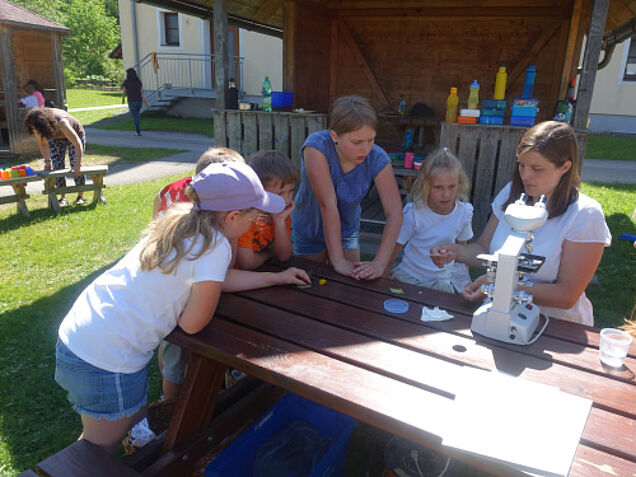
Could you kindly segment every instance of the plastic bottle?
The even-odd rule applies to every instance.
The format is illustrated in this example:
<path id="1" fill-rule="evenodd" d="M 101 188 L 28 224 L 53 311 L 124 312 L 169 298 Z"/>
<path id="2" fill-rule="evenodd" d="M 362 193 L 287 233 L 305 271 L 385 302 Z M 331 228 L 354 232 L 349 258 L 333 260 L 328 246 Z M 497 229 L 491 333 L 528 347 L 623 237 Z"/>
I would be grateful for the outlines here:
<path id="1" fill-rule="evenodd" d="M 522 95 L 522 99 L 531 99 L 532 97 L 535 80 L 536 72 L 536 66 L 528 66 L 526 73 L 524 85 Z"/>
<path id="2" fill-rule="evenodd" d="M 450 93 L 447 99 L 446 122 L 453 123 L 451 122 L 456 122 L 457 116 L 458 98 L 457 91 L 457 87 L 450 87 Z"/>
<path id="3" fill-rule="evenodd" d="M 262 105 L 262 110 L 266 112 L 272 112 L 272 103 L 271 94 L 272 90 L 270 81 L 269 76 L 265 76 L 265 78 L 262 87 L 262 98 L 263 96 Z"/>
<path id="4" fill-rule="evenodd" d="M 413 147 L 413 129 L 409 128 L 406 132 L 404 137 L 405 147 L 405 152 L 411 152 Z"/>
<path id="5" fill-rule="evenodd" d="M 468 99 L 468 109 L 477 109 L 479 102 L 479 92 L 480 86 L 476 79 L 470 86 L 470 91 Z"/>
<path id="6" fill-rule="evenodd" d="M 405 99 L 404 96 L 400 96 L 400 99 L 398 107 L 398 112 L 400 117 L 405 118 L 406 116 L 407 104 Z"/>
<path id="7" fill-rule="evenodd" d="M 505 93 L 507 77 L 506 67 L 506 63 L 502 62 L 499 67 L 498 71 L 496 75 L 496 79 L 494 95 L 493 99 L 498 100 L 505 100 Z"/>

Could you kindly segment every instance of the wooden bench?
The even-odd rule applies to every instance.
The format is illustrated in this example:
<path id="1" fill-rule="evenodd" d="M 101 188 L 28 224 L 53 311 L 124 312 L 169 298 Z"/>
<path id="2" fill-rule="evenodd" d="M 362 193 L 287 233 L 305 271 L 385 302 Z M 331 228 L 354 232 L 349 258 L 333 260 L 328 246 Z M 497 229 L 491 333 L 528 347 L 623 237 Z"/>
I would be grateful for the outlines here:
<path id="1" fill-rule="evenodd" d="M 56 187 L 56 180 L 71 173 L 71 169 L 62 169 L 51 171 L 38 171 L 37 174 L 44 182 L 44 187 L 43 194 L 48 194 L 48 206 L 58 213 L 61 209 L 56 195 L 76 192 L 89 191 L 93 190 L 93 203 L 100 202 L 104 204 L 106 203 L 102 190 L 105 186 L 103 182 L 103 178 L 108 172 L 108 165 L 100 165 L 98 166 L 89 166 L 81 168 L 81 172 L 91 178 L 92 184 L 88 184 L 80 186 L 77 185 L 69 187 Z"/>
<path id="2" fill-rule="evenodd" d="M 0 197 L 0 204 L 15 202 L 17 203 L 17 211 L 22 214 L 28 217 L 30 215 L 26 205 L 25 201 L 29 196 L 26 191 L 26 184 L 29 182 L 42 180 L 37 176 L 18 177 L 9 179 L 0 180 L 0 186 L 11 186 L 14 191 L 14 195 L 4 197 Z"/>

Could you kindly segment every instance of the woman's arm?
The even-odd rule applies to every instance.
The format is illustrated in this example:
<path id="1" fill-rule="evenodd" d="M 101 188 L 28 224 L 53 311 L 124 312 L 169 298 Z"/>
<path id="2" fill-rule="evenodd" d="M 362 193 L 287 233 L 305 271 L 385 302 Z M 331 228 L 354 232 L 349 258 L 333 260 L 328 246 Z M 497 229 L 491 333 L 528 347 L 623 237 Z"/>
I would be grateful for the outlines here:
<path id="1" fill-rule="evenodd" d="M 45 163 L 44 170 L 51 170 L 52 168 L 51 160 L 50 155 L 50 148 L 48 143 L 48 139 L 41 136 L 38 132 L 34 130 L 33 133 L 36 138 L 40 152 L 42 155 Z"/>
<path id="2" fill-rule="evenodd" d="M 177 322 L 184 332 L 191 334 L 201 331 L 211 320 L 215 312 L 221 293 L 223 283 L 214 281 L 202 281 L 193 284 L 190 296 L 182 313 Z"/>
<path id="3" fill-rule="evenodd" d="M 127 91 L 125 86 L 123 86 L 122 89 L 122 104 L 124 104 L 126 99 Z"/>
<path id="4" fill-rule="evenodd" d="M 147 109 L 149 106 L 149 105 L 144 93 L 143 88 L 140 87 L 141 96 L 144 103 Z"/>
<path id="5" fill-rule="evenodd" d="M 80 171 L 83 158 L 83 149 L 81 141 L 77 133 L 72 127 L 69 122 L 66 118 L 60 120 L 59 127 L 62 133 L 71 143 L 74 147 L 76 156 L 75 157 L 75 162 L 73 170 L 73 174 L 76 176 L 80 175 Z"/>
<path id="6" fill-rule="evenodd" d="M 532 301 L 538 305 L 567 309 L 572 307 L 578 300 L 591 280 L 601 260 L 605 244 L 592 242 L 588 243 L 572 242 L 565 240 L 563 245 L 558 275 L 555 284 L 544 284 L 536 283 L 531 287 L 520 286 L 519 288 L 534 296 Z"/>
<path id="7" fill-rule="evenodd" d="M 303 152 L 305 166 L 310 184 L 320 208 L 323 226 L 323 230 L 329 261 L 338 273 L 353 277 L 353 264 L 345 259 L 341 238 L 341 223 L 337 205 L 337 199 L 333 183 L 330 174 L 327 160 L 323 153 L 313 147 L 307 146 Z"/>

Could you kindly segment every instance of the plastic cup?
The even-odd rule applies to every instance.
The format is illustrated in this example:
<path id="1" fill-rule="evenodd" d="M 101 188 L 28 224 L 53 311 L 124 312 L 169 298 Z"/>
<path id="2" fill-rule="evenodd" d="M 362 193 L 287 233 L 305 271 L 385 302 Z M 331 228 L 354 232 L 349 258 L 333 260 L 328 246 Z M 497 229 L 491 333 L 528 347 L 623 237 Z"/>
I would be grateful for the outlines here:
<path id="1" fill-rule="evenodd" d="M 600 350 L 600 360 L 609 366 L 617 368 L 623 366 L 624 361 L 628 352 L 632 339 L 631 335 L 625 331 L 613 328 L 605 328 L 601 330 Z"/>
<path id="2" fill-rule="evenodd" d="M 406 152 L 404 157 L 404 168 L 409 169 L 413 169 L 414 165 L 414 153 L 412 152 Z"/>

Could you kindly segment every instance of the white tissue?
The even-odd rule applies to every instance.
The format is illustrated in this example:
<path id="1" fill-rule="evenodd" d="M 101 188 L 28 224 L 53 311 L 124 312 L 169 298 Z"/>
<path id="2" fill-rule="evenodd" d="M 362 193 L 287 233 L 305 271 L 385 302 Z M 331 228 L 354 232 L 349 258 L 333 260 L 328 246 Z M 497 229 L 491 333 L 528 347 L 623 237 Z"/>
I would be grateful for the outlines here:
<path id="1" fill-rule="evenodd" d="M 422 306 L 421 321 L 445 321 L 450 319 L 454 317 L 454 316 L 450 314 L 445 310 L 443 310 L 436 306 L 433 309 Z"/>
<path id="2" fill-rule="evenodd" d="M 135 424 L 131 430 L 131 441 L 134 446 L 138 448 L 142 447 L 148 443 L 156 438 L 155 433 L 150 429 L 149 424 L 147 418 L 144 419 Z"/>

